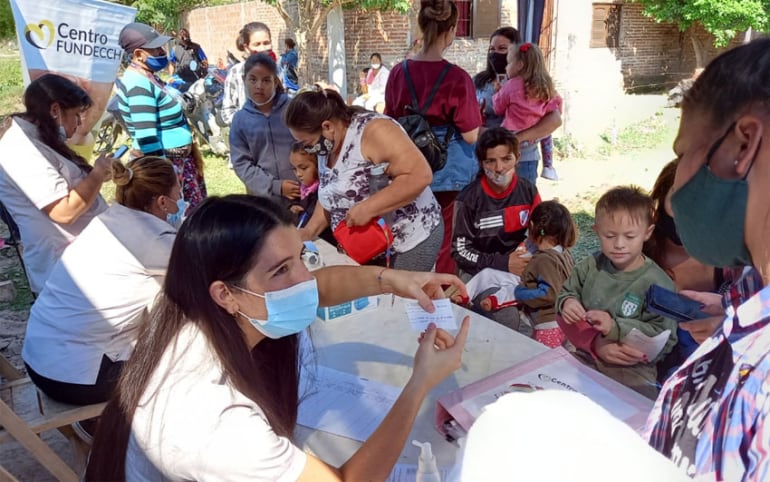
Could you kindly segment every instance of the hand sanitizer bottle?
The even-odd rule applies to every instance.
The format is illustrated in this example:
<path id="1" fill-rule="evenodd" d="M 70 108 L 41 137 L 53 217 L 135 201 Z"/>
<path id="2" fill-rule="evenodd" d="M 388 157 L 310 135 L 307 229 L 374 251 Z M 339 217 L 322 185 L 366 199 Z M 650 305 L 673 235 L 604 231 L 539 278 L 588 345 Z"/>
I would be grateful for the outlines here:
<path id="1" fill-rule="evenodd" d="M 428 442 L 423 443 L 413 440 L 412 444 L 421 448 L 421 454 L 419 459 L 416 477 L 416 482 L 441 482 L 441 477 L 436 464 L 436 459 L 432 452 L 431 444 Z"/>

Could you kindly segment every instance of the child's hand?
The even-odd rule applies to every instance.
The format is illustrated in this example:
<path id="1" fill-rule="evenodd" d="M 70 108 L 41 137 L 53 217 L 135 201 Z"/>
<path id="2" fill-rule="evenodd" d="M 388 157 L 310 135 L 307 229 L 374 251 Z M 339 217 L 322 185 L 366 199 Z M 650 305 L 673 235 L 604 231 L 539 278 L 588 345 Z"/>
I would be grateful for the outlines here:
<path id="1" fill-rule="evenodd" d="M 493 307 L 493 302 L 491 298 L 492 297 L 484 297 L 479 303 L 480 308 L 485 311 L 488 311 L 486 312 L 492 311 Z"/>
<path id="2" fill-rule="evenodd" d="M 586 311 L 580 302 L 575 298 L 567 298 L 562 305 L 561 313 L 563 320 L 569 324 L 574 324 L 586 318 Z"/>
<path id="3" fill-rule="evenodd" d="M 624 366 L 632 366 L 641 363 L 649 363 L 649 361 L 644 353 L 628 345 L 616 342 L 612 342 L 601 337 L 596 337 L 593 342 L 593 349 L 597 357 L 607 363 Z"/>
<path id="4" fill-rule="evenodd" d="M 296 205 L 297 204 L 290 206 L 290 210 L 294 215 L 304 212 L 304 210 L 301 205 Z"/>
<path id="5" fill-rule="evenodd" d="M 523 245 L 520 245 L 517 249 L 510 253 L 508 261 L 508 268 L 509 272 L 518 276 L 521 276 L 526 268 L 532 256 L 528 253 Z"/>
<path id="6" fill-rule="evenodd" d="M 289 199 L 298 199 L 300 196 L 300 187 L 298 181 L 288 180 L 283 180 L 281 184 L 281 195 Z"/>
<path id="7" fill-rule="evenodd" d="M 606 336 L 612 328 L 614 321 L 611 316 L 607 312 L 599 310 L 589 310 L 585 315 L 585 320 L 596 330 Z"/>

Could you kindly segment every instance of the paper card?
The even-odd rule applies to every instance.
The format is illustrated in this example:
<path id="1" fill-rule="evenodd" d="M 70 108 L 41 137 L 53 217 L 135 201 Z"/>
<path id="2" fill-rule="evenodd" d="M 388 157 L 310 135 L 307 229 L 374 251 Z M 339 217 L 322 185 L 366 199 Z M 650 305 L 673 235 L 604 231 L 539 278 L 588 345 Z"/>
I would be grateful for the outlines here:
<path id="1" fill-rule="evenodd" d="M 416 331 L 421 331 L 427 329 L 428 324 L 432 322 L 436 324 L 437 328 L 442 328 L 446 330 L 457 330 L 458 326 L 454 315 L 451 302 L 447 297 L 443 299 L 433 300 L 435 311 L 432 313 L 425 311 L 416 301 L 410 300 L 404 302 L 407 315 L 412 327 Z"/>
<path id="2" fill-rule="evenodd" d="M 649 337 L 634 327 L 622 340 L 622 343 L 630 346 L 644 353 L 650 361 L 657 358 L 660 353 L 663 349 L 671 334 L 670 330 L 666 330 L 653 337 Z"/>

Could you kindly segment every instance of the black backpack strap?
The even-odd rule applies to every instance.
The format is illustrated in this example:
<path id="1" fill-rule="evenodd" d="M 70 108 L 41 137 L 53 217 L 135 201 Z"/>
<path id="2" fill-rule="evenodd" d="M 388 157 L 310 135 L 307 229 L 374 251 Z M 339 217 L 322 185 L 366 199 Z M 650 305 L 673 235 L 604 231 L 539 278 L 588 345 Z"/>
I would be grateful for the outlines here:
<path id="1" fill-rule="evenodd" d="M 452 66 L 452 63 L 447 63 L 444 67 L 440 73 L 438 78 L 431 91 L 420 113 L 424 115 L 427 111 L 431 104 L 433 99 L 440 87 L 443 80 Z"/>
<path id="2" fill-rule="evenodd" d="M 417 97 L 415 88 L 408 69 L 407 60 L 405 59 L 402 63 L 406 81 L 409 89 L 412 101 L 412 109 L 423 116 L 430 106 L 434 97 L 439 89 L 442 82 L 453 64 L 447 63 L 442 70 L 439 75 L 436 82 L 433 86 L 425 103 L 421 110 L 419 106 L 419 101 Z"/>

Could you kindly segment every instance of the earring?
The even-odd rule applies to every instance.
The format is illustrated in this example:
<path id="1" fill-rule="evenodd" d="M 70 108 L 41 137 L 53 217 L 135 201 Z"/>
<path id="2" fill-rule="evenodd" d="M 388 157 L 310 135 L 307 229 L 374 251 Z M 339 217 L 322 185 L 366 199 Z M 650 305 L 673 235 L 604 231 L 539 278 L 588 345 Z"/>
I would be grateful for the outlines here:
<path id="1" fill-rule="evenodd" d="M 739 164 L 739 160 L 736 159 L 734 162 L 734 166 L 737 166 Z"/>

